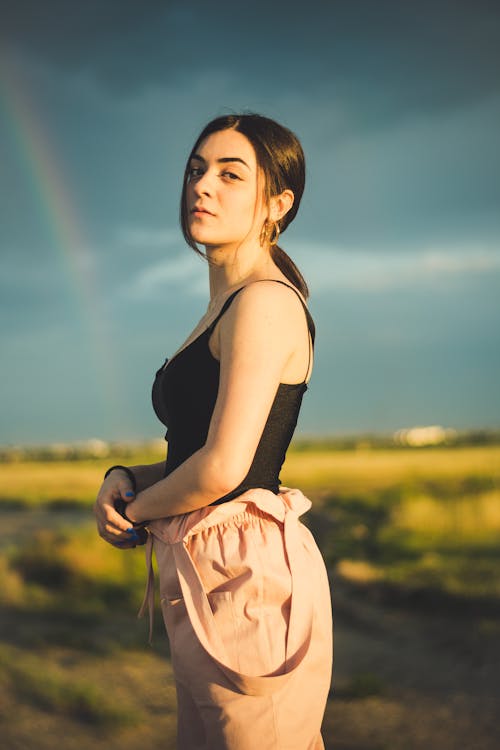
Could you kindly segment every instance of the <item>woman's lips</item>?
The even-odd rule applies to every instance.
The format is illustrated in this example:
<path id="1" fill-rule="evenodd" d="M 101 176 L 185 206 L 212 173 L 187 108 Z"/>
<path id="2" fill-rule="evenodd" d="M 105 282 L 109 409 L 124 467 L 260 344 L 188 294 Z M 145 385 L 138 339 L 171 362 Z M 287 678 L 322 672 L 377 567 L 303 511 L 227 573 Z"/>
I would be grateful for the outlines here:
<path id="1" fill-rule="evenodd" d="M 192 209 L 191 213 L 199 216 L 202 215 L 207 215 L 211 216 L 215 215 L 213 214 L 205 208 L 200 206 L 196 206 Z"/>

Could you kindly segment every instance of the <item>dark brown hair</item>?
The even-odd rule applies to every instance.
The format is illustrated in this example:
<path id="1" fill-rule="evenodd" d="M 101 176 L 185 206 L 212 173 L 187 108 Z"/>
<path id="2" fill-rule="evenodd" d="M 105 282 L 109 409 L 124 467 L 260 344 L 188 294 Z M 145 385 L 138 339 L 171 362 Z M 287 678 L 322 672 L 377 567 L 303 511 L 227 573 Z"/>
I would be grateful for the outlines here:
<path id="1" fill-rule="evenodd" d="M 196 152 L 201 142 L 211 134 L 224 130 L 233 129 L 243 134 L 253 146 L 256 156 L 257 163 L 264 175 L 265 200 L 268 205 L 272 196 L 278 195 L 286 189 L 293 190 L 294 200 L 291 208 L 279 222 L 280 233 L 284 232 L 297 213 L 305 185 L 305 158 L 300 142 L 293 132 L 271 119 L 257 114 L 228 114 L 217 118 L 207 124 L 198 137 L 188 158 L 184 175 L 180 209 L 180 221 L 184 238 L 190 247 L 204 257 L 206 257 L 198 248 L 189 231 L 186 197 L 186 192 L 191 158 Z M 295 264 L 282 248 L 275 244 L 270 249 L 272 259 L 291 283 L 297 287 L 306 299 L 309 294 L 307 283 Z"/>

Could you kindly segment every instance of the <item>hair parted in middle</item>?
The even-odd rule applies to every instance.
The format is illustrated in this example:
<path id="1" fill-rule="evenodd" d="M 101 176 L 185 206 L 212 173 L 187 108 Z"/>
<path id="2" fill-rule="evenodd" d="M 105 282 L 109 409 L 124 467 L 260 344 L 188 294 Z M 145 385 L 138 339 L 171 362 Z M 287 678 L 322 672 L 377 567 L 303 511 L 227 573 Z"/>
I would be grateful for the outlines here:
<path id="1" fill-rule="evenodd" d="M 305 157 L 300 141 L 292 131 L 269 118 L 255 113 L 222 115 L 209 122 L 200 133 L 191 151 L 185 167 L 180 207 L 180 221 L 183 235 L 188 245 L 200 255 L 206 257 L 199 249 L 189 230 L 188 214 L 186 196 L 190 162 L 201 142 L 214 133 L 229 129 L 233 129 L 245 136 L 254 148 L 257 163 L 264 177 L 264 200 L 269 208 L 271 197 L 279 195 L 286 189 L 290 189 L 294 195 L 294 202 L 289 211 L 277 222 L 272 222 L 270 234 L 282 234 L 297 214 L 305 184 Z M 270 243 L 270 250 L 272 258 L 283 273 L 301 292 L 306 299 L 309 293 L 306 281 L 295 264 L 283 249 L 276 244 Z"/>

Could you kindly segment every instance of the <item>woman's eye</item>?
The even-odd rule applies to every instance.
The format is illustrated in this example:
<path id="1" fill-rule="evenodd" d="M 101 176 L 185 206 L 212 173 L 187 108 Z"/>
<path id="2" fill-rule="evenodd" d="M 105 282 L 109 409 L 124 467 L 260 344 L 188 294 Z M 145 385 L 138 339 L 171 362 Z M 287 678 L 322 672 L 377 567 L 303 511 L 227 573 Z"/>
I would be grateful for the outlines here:
<path id="1" fill-rule="evenodd" d="M 226 171 L 222 174 L 226 177 L 227 177 L 232 181 L 240 180 L 241 178 L 237 174 L 227 171 Z"/>
<path id="2" fill-rule="evenodd" d="M 191 179 L 199 176 L 203 173 L 201 167 L 197 166 L 191 166 L 188 170 L 188 178 Z"/>

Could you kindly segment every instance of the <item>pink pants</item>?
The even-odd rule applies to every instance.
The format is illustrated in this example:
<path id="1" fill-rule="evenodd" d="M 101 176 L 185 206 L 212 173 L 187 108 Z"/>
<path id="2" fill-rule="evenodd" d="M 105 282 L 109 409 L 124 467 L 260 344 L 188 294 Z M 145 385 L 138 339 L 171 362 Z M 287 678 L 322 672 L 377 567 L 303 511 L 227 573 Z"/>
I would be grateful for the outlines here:
<path id="1" fill-rule="evenodd" d="M 323 560 L 311 533 L 298 519 L 312 504 L 298 489 L 281 488 L 279 496 L 265 489 L 252 489 L 229 502 L 151 523 L 147 549 L 150 577 L 146 601 L 152 608 L 152 547 L 157 559 L 160 582 L 161 606 L 169 639 L 178 700 L 178 749 L 185 750 L 317 750 L 324 748 L 320 730 L 330 684 L 333 657 L 332 622 L 329 585 Z"/>

